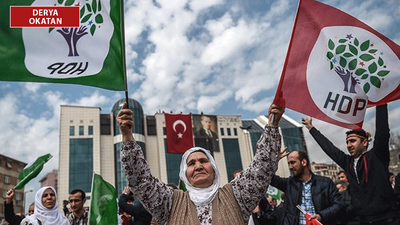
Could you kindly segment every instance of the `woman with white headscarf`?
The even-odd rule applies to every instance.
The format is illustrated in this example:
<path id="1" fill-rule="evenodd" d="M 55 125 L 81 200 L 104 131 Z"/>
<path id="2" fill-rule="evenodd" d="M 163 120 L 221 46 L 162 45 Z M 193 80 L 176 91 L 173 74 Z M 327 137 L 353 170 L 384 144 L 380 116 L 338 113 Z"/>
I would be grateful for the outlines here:
<path id="1" fill-rule="evenodd" d="M 69 221 L 60 211 L 58 207 L 58 199 L 56 191 L 53 187 L 49 186 L 45 186 L 38 190 L 35 196 L 35 203 L 34 214 L 31 215 L 22 220 L 20 224 L 23 225 L 69 225 Z"/>
<path id="2" fill-rule="evenodd" d="M 250 214 L 265 193 L 272 177 L 276 173 L 281 144 L 281 138 L 278 127 L 279 121 L 284 111 L 283 107 L 272 104 L 269 110 L 269 121 L 257 144 L 257 152 L 249 167 L 243 171 L 241 175 L 224 186 L 220 187 L 220 175 L 215 162 L 209 151 L 198 147 L 191 148 L 183 154 L 180 169 L 180 178 L 186 184 L 187 192 L 170 189 L 167 185 L 151 175 L 149 166 L 144 158 L 141 148 L 134 140 L 131 130 L 133 125 L 132 116 L 132 111 L 127 109 L 126 102 L 116 117 L 123 137 L 123 145 L 121 151 L 121 162 L 128 180 L 130 188 L 147 210 L 159 224 L 184 225 L 243 225 L 247 224 Z"/>

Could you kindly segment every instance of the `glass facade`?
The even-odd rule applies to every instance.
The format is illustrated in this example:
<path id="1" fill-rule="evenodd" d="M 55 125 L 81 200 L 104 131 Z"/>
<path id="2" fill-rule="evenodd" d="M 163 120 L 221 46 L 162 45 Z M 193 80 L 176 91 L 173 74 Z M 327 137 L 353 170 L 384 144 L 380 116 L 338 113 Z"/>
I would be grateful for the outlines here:
<path id="1" fill-rule="evenodd" d="M 75 189 L 81 189 L 86 192 L 91 192 L 91 187 L 93 172 L 93 138 L 81 138 L 79 139 L 70 139 L 69 172 L 69 192 Z"/>
<path id="2" fill-rule="evenodd" d="M 281 128 L 283 139 L 286 147 L 288 148 L 287 151 L 290 152 L 297 150 L 307 151 L 305 140 L 301 124 L 297 125 L 296 125 L 292 122 L 282 117 L 282 118 L 279 123 L 279 125 Z"/>
<path id="3" fill-rule="evenodd" d="M 114 144 L 115 161 L 116 159 L 115 166 L 115 177 L 116 181 L 115 182 L 116 186 L 115 186 L 117 193 L 122 193 L 124 187 L 128 186 L 128 183 L 126 178 L 125 173 L 122 167 L 120 157 L 120 150 L 122 146 L 122 144 L 121 142 Z M 136 142 L 140 145 L 143 151 L 144 156 L 145 154 L 145 144 L 142 142 L 138 142 L 140 141 Z"/>
<path id="4" fill-rule="evenodd" d="M 144 119 L 142 106 L 135 100 L 133 99 L 129 99 L 129 107 L 133 112 L 133 123 L 132 132 L 135 133 L 144 135 Z M 116 119 L 116 115 L 117 116 L 119 111 L 122 107 L 125 102 L 125 99 L 119 99 L 114 105 L 112 109 L 112 111 L 114 118 L 114 135 L 122 134 L 120 132 L 119 125 Z"/>
<path id="5" fill-rule="evenodd" d="M 227 173 L 229 180 L 233 178 L 232 177 L 234 172 L 235 171 L 239 169 L 243 169 L 238 139 L 222 139 L 226 166 Z M 223 168 L 218 168 L 221 169 Z"/>
<path id="6" fill-rule="evenodd" d="M 281 129 L 282 135 L 284 141 L 285 147 L 288 147 L 288 152 L 291 152 L 295 150 L 302 150 L 307 152 L 304 135 L 301 127 L 296 126 L 291 122 L 282 117 L 280 121 L 279 125 Z M 259 124 L 252 120 L 243 120 L 242 122 L 244 128 L 245 126 L 247 131 L 248 129 L 251 140 L 251 144 L 254 155 L 256 151 L 256 145 L 261 135 L 264 130 Z"/>
<path id="7" fill-rule="evenodd" d="M 166 161 L 167 173 L 168 179 L 168 183 L 173 183 L 176 185 L 180 184 L 179 183 L 179 180 L 180 164 L 182 157 L 183 154 L 172 153 L 168 153 L 167 150 L 167 139 L 164 139 L 164 145 Z"/>
<path id="8" fill-rule="evenodd" d="M 303 135 L 301 128 L 294 127 L 292 128 L 282 128 L 282 135 L 284 140 L 285 146 L 289 149 L 286 151 L 291 152 L 297 150 L 301 150 L 306 151 L 305 146 L 305 144 L 303 147 L 303 140 L 300 135 Z"/>

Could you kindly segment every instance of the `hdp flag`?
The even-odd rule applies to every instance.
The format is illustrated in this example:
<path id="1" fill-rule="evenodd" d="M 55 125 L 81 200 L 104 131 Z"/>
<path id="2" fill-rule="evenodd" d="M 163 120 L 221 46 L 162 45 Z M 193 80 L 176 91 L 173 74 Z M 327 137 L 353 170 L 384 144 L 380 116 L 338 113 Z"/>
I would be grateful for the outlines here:
<path id="1" fill-rule="evenodd" d="M 337 9 L 314 0 L 300 0 L 287 55 L 274 102 L 291 109 L 340 126 L 354 129 L 362 127 L 366 108 L 386 103 L 400 98 L 400 46 L 357 19 Z"/>
<path id="2" fill-rule="evenodd" d="M 183 153 L 190 148 L 194 146 L 193 139 L 192 123 L 191 118 L 191 114 L 165 114 L 166 133 L 167 137 L 167 149 L 168 153 Z"/>
<path id="3" fill-rule="evenodd" d="M 114 225 L 118 224 L 117 198 L 117 194 L 115 188 L 109 183 L 103 180 L 103 178 L 98 174 L 94 173 L 93 178 L 92 185 L 90 213 L 89 217 L 90 225 Z"/>
<path id="4" fill-rule="evenodd" d="M 270 185 L 269 185 L 267 190 L 267 194 L 272 198 L 278 200 L 282 199 L 281 198 L 281 195 L 282 191 L 278 189 L 277 188 Z"/>
<path id="5" fill-rule="evenodd" d="M 52 154 L 46 154 L 41 156 L 27 164 L 25 168 L 21 171 L 18 178 L 19 182 L 15 187 L 16 190 L 22 189 L 27 183 L 38 175 L 42 170 L 45 163 L 52 158 Z"/>
<path id="6" fill-rule="evenodd" d="M 0 2 L 0 80 L 5 81 L 68 83 L 93 86 L 113 90 L 124 90 L 123 51 L 121 17 L 121 1 L 101 0 L 8 0 Z M 10 28 L 10 6 L 80 6 L 80 27 L 32 28 Z"/>

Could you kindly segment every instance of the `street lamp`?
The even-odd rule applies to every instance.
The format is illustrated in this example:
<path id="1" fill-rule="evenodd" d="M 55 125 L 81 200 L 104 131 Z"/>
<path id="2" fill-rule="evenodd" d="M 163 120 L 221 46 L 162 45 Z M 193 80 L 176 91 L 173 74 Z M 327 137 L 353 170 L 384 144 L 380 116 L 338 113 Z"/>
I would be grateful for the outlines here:
<path id="1" fill-rule="evenodd" d="M 26 215 L 27 215 L 26 211 L 25 208 L 26 210 L 25 203 L 25 199 L 26 193 L 33 192 L 32 188 L 31 190 L 26 191 L 24 192 L 23 201 L 23 211 L 25 214 Z"/>

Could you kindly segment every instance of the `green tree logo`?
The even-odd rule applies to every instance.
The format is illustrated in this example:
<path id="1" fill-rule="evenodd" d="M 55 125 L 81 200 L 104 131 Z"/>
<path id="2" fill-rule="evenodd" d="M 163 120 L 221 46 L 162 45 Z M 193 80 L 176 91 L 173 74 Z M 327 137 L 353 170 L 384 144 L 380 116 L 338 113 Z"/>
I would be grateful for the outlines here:
<path id="1" fill-rule="evenodd" d="M 371 44 L 369 39 L 361 43 L 356 37 L 352 42 L 353 38 L 351 34 L 344 38 L 339 39 L 336 43 L 330 38 L 328 42 L 328 51 L 326 55 L 330 63 L 330 70 L 335 69 L 336 74 L 341 78 L 344 84 L 344 91 L 351 93 L 356 93 L 355 89 L 355 85 L 360 83 L 361 80 L 363 84 L 362 88 L 366 95 L 373 87 L 380 89 L 383 79 L 391 72 L 385 69 L 387 68 L 383 59 L 383 52 L 378 53 L 378 50 L 374 48 L 374 44 Z"/>
<path id="2" fill-rule="evenodd" d="M 88 34 L 87 29 L 90 28 L 90 33 L 93 37 L 97 28 L 96 27 L 103 23 L 103 17 L 101 13 L 102 9 L 101 0 L 85 0 L 85 3 L 83 5 L 75 4 L 75 6 L 80 6 L 80 28 L 62 28 L 55 30 L 62 35 L 67 43 L 69 48 L 69 52 L 68 56 L 79 56 L 77 49 L 77 44 L 80 39 L 84 36 Z M 72 6 L 75 2 L 75 0 L 57 0 L 59 5 L 68 6 Z M 55 28 L 49 28 L 50 33 Z"/>

